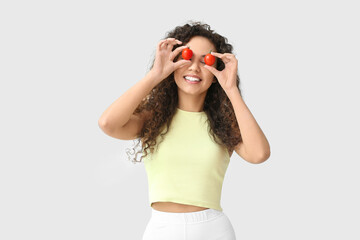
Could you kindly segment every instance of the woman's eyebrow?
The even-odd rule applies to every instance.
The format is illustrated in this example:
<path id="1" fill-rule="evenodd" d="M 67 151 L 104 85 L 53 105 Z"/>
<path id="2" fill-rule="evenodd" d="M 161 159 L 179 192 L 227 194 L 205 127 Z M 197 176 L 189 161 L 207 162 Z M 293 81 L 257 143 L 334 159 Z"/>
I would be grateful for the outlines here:
<path id="1" fill-rule="evenodd" d="M 205 57 L 207 55 L 205 54 L 203 55 L 201 55 L 201 57 Z M 195 52 L 194 55 L 196 55 Z"/>

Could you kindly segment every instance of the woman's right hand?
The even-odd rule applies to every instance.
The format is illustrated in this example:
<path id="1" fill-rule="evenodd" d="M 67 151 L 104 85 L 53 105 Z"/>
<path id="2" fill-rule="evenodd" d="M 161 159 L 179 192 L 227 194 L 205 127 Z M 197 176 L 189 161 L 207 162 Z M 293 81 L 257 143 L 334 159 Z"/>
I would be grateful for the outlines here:
<path id="1" fill-rule="evenodd" d="M 172 50 L 173 46 L 177 44 L 182 44 L 182 42 L 174 38 L 168 38 L 160 41 L 157 46 L 155 60 L 152 69 L 150 70 L 153 76 L 160 82 L 170 75 L 175 70 L 191 63 L 191 61 L 182 59 L 175 62 L 173 62 L 174 58 L 184 49 L 188 46 L 183 46 L 177 47 L 173 52 Z"/>

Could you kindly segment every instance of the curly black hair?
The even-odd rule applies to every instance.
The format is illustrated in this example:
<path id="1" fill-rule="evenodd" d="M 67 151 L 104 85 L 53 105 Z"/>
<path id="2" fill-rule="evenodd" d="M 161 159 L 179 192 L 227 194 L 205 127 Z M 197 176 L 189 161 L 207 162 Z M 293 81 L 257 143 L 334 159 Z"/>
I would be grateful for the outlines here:
<path id="1" fill-rule="evenodd" d="M 178 105 L 178 94 L 173 72 L 152 89 L 149 94 L 145 97 L 135 110 L 133 114 L 140 114 L 145 111 L 147 117 L 141 130 L 138 140 L 137 147 L 142 141 L 142 147 L 136 153 L 135 158 L 131 161 L 134 163 L 139 162 L 148 155 L 147 149 L 153 152 L 157 137 L 160 135 L 162 139 L 167 132 Z M 210 132 L 213 138 L 217 143 L 226 147 L 230 155 L 238 143 L 242 141 L 241 135 L 232 104 L 215 77 L 216 82 L 209 87 L 205 98 L 203 110 L 207 115 L 210 128 Z M 232 53 L 233 47 L 226 38 L 212 30 L 209 25 L 198 21 L 190 21 L 182 26 L 178 26 L 174 29 L 166 34 L 165 38 L 175 38 L 183 42 L 180 44 L 174 45 L 173 50 L 182 45 L 186 45 L 193 36 L 203 36 L 210 40 L 214 45 L 217 53 Z M 215 68 L 220 71 L 226 67 L 224 63 L 219 57 Z M 236 84 L 241 96 L 240 83 L 240 79 L 237 73 Z M 135 160 L 137 155 L 142 152 L 146 154 L 141 156 L 140 161 Z M 154 58 L 151 66 L 149 70 L 153 67 L 156 58 Z M 175 63 L 180 55 L 179 53 L 174 60 Z M 129 158 L 130 151 L 127 148 L 127 153 Z M 162 133 L 166 125 L 166 132 Z"/>

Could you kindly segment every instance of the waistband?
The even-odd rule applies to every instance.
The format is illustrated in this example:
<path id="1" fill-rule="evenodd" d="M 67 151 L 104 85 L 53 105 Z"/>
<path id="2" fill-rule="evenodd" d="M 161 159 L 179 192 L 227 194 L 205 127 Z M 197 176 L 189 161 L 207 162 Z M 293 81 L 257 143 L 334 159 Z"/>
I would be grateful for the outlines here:
<path id="1" fill-rule="evenodd" d="M 211 208 L 199 211 L 193 212 L 186 212 L 182 213 L 172 212 L 167 212 L 159 211 L 151 207 L 152 211 L 152 216 L 150 217 L 156 221 L 171 223 L 190 223 L 206 221 L 222 215 L 224 214 L 223 212 L 215 209 L 211 209 Z"/>

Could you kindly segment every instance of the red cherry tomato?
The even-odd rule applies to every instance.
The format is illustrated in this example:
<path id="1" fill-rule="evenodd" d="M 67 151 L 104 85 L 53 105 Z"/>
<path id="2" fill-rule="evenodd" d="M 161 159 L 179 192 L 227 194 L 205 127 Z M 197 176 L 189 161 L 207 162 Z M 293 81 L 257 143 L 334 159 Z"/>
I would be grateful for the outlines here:
<path id="1" fill-rule="evenodd" d="M 215 56 L 209 53 L 210 54 L 207 54 L 204 58 L 205 63 L 210 66 L 214 64 L 215 62 Z"/>
<path id="2" fill-rule="evenodd" d="M 183 59 L 187 60 L 191 59 L 191 58 L 193 54 L 192 50 L 188 48 L 186 48 L 182 50 L 182 55 Z"/>

